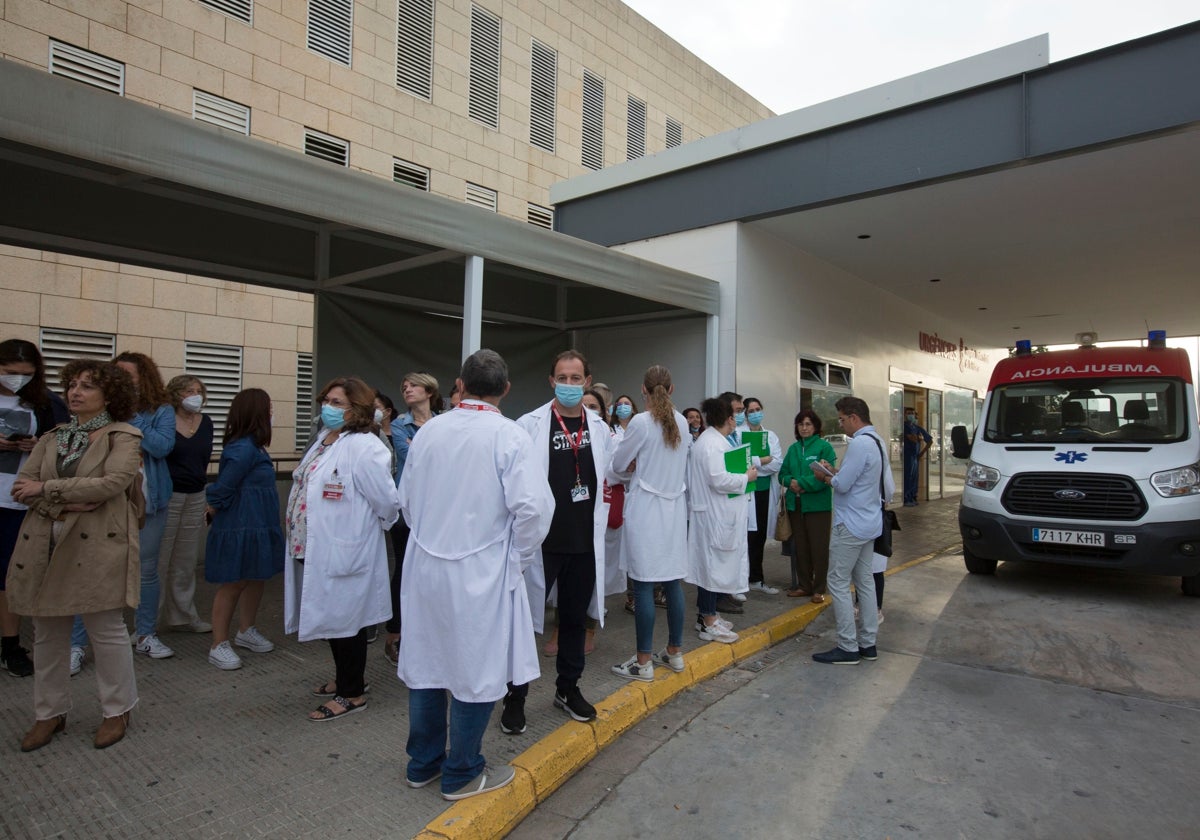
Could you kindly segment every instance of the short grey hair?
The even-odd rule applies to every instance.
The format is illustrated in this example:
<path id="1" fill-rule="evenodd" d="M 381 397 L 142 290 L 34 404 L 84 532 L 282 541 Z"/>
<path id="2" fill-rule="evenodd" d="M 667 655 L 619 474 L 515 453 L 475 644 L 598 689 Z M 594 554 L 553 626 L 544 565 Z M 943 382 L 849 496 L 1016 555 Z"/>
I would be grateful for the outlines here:
<path id="1" fill-rule="evenodd" d="M 480 349 L 467 358 L 463 363 L 460 375 L 466 394 L 476 397 L 498 397 L 503 396 L 508 386 L 509 376 L 507 364 L 500 354 L 490 349 Z"/>

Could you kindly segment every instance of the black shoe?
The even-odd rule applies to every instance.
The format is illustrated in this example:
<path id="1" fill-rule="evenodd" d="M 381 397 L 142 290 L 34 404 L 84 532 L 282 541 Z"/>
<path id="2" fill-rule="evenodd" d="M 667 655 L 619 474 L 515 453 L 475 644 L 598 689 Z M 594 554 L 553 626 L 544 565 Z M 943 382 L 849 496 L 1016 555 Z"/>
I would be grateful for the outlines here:
<path id="1" fill-rule="evenodd" d="M 8 670 L 9 674 L 15 677 L 26 677 L 34 675 L 34 666 L 28 655 L 28 651 L 22 647 L 16 645 L 7 654 L 0 658 L 0 663 Z"/>
<path id="2" fill-rule="evenodd" d="M 523 734 L 526 730 L 526 720 L 524 708 L 525 698 L 514 695 L 510 693 L 503 700 L 503 709 L 500 721 L 500 726 L 503 733 L 511 735 Z"/>
<path id="3" fill-rule="evenodd" d="M 860 653 L 856 651 L 852 652 L 844 650 L 839 647 L 836 647 L 830 650 L 820 653 L 813 654 L 812 657 L 814 661 L 824 664 L 845 665 L 858 665 L 860 661 Z"/>
<path id="4" fill-rule="evenodd" d="M 368 644 L 374 643 L 378 637 L 378 625 L 374 625 L 368 628 L 367 634 L 367 638 L 366 640 Z"/>
<path id="5" fill-rule="evenodd" d="M 733 598 L 726 595 L 717 600 L 716 608 L 719 613 L 738 614 L 744 614 L 744 609 L 740 602 Z"/>
<path id="6" fill-rule="evenodd" d="M 877 646 L 873 645 L 869 647 L 859 647 L 859 655 L 862 660 L 874 661 L 878 659 Z"/>
<path id="7" fill-rule="evenodd" d="M 553 702 L 554 706 L 567 712 L 575 721 L 588 722 L 596 719 L 596 709 L 584 699 L 578 687 L 573 686 L 569 688 L 557 690 Z"/>

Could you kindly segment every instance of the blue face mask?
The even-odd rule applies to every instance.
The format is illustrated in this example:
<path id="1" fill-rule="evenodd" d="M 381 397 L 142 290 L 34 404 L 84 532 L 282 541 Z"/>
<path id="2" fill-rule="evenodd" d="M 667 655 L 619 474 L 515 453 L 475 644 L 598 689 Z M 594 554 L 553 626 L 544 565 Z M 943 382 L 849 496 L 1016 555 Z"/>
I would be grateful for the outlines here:
<path id="1" fill-rule="evenodd" d="M 555 397 L 559 404 L 566 408 L 572 408 L 580 404 L 583 397 L 584 389 L 582 385 L 574 385 L 562 383 L 556 383 L 554 389 Z"/>
<path id="2" fill-rule="evenodd" d="M 735 424 L 740 426 L 745 423 L 746 416 L 744 412 L 738 412 L 734 414 Z"/>
<path id="3" fill-rule="evenodd" d="M 633 410 L 631 405 L 627 404 L 619 404 L 616 408 L 616 416 L 620 419 L 626 419 L 632 416 Z"/>
<path id="4" fill-rule="evenodd" d="M 345 422 L 345 410 L 328 405 L 323 405 L 321 409 L 321 420 L 324 427 L 332 431 L 336 431 L 342 428 Z"/>
<path id="5" fill-rule="evenodd" d="M 751 425 L 760 425 L 763 418 L 763 411 L 754 411 L 756 412 L 751 412 L 746 415 L 748 420 Z"/>

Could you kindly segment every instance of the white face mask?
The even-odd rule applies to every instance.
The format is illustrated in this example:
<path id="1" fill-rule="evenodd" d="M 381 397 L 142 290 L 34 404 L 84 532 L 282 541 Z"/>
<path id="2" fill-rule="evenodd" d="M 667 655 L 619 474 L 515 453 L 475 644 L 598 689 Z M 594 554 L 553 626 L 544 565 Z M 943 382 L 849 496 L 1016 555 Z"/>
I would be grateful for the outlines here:
<path id="1" fill-rule="evenodd" d="M 383 423 L 384 414 L 381 409 L 375 409 L 374 414 L 374 424 L 379 425 Z"/>
<path id="2" fill-rule="evenodd" d="M 181 400 L 182 407 L 188 412 L 197 413 L 202 409 L 204 402 L 204 397 L 201 395 L 190 395 Z"/>
<path id="3" fill-rule="evenodd" d="M 0 376 L 0 383 L 14 394 L 18 392 L 33 380 L 33 376 L 20 374 L 6 374 Z"/>

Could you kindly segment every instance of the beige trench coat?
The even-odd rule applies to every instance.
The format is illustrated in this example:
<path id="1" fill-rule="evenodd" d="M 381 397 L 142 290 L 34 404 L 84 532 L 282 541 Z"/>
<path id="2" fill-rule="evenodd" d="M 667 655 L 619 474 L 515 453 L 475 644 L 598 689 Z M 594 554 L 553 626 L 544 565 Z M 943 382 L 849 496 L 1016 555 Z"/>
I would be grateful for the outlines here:
<path id="1" fill-rule="evenodd" d="M 12 557 L 6 583 L 8 603 L 13 613 L 31 616 L 67 616 L 138 605 L 140 590 L 138 504 L 141 500 L 140 489 L 132 486 L 138 479 L 141 431 L 126 423 L 114 423 L 95 433 L 72 478 L 58 477 L 55 433 L 42 435 L 18 477 L 46 482 L 43 495 L 28 507 Z M 68 503 L 97 503 L 101 506 L 90 512 L 63 512 Z M 60 517 L 63 526 L 52 556 L 50 551 L 52 523 Z"/>

